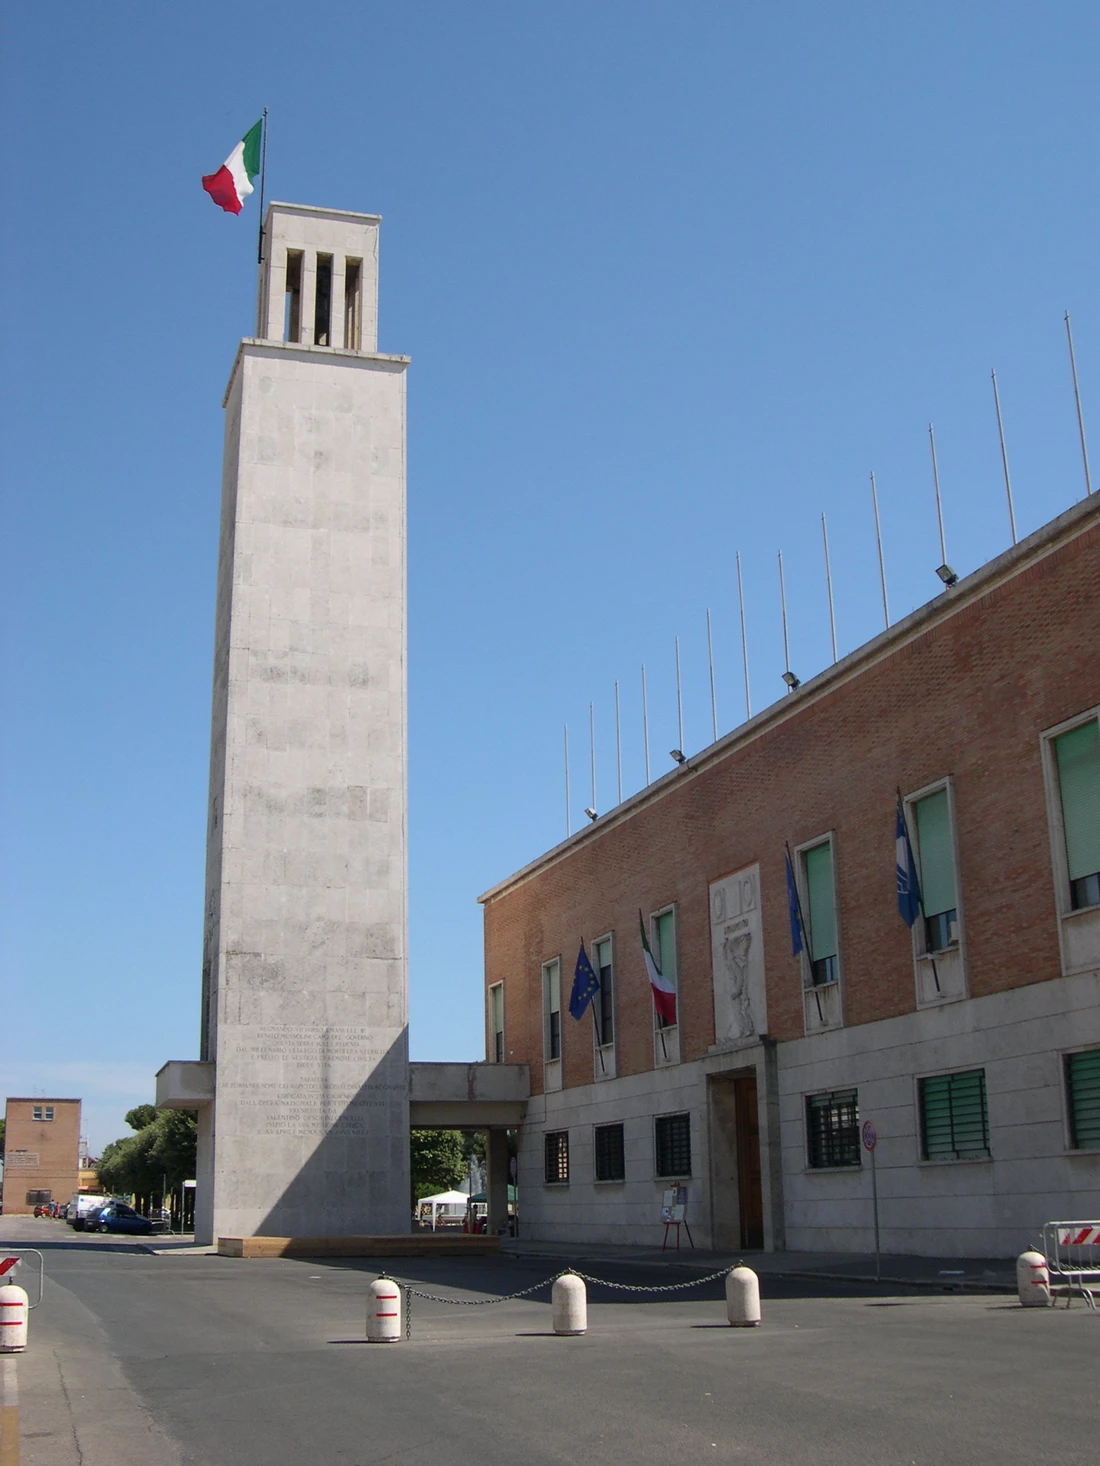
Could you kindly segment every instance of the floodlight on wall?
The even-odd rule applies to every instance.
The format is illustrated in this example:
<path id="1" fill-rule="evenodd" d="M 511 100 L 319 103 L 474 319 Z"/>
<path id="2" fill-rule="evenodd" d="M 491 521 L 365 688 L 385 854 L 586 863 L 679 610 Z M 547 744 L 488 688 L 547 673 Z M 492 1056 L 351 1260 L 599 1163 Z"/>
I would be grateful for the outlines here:
<path id="1" fill-rule="evenodd" d="M 800 680 L 792 671 L 788 669 L 782 675 L 782 679 L 785 683 L 791 692 L 801 685 Z"/>
<path id="2" fill-rule="evenodd" d="M 592 822 L 599 818 L 598 813 L 594 808 L 586 807 L 584 813 Z"/>
<path id="3" fill-rule="evenodd" d="M 946 587 L 954 586 L 958 582 L 959 576 L 949 564 L 944 563 L 937 568 L 936 573 Z"/>
<path id="4" fill-rule="evenodd" d="M 681 765 L 686 762 L 686 757 L 678 747 L 670 751 L 670 756 L 674 759 L 677 764 Z"/>

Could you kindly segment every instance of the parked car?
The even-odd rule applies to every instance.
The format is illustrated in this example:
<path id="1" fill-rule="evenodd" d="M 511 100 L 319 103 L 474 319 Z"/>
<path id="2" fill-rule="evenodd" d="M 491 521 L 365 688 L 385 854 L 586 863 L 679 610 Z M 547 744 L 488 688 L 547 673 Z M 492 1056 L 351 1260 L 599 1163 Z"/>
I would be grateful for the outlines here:
<path id="1" fill-rule="evenodd" d="M 76 1231 L 84 1230 L 87 1218 L 97 1213 L 112 1199 L 103 1193 L 83 1193 L 77 1192 L 73 1197 L 68 1206 L 66 1221 Z"/>
<path id="2" fill-rule="evenodd" d="M 87 1217 L 84 1229 L 89 1232 L 111 1232 L 128 1234 L 147 1235 L 156 1230 L 154 1223 L 147 1218 L 143 1217 L 127 1204 L 120 1201 L 113 1201 Z"/>

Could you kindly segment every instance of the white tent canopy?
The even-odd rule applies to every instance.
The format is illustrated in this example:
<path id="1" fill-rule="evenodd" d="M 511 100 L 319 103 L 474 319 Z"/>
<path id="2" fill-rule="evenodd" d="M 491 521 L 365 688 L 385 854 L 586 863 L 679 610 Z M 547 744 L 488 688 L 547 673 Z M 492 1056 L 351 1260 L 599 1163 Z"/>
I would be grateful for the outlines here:
<path id="1" fill-rule="evenodd" d="M 469 1203 L 469 1195 L 458 1191 L 449 1191 L 421 1198 L 417 1204 L 417 1217 L 426 1219 L 424 1210 L 430 1207 L 430 1224 L 432 1231 L 436 1229 L 438 1217 L 441 1213 L 452 1215 L 464 1215 Z"/>

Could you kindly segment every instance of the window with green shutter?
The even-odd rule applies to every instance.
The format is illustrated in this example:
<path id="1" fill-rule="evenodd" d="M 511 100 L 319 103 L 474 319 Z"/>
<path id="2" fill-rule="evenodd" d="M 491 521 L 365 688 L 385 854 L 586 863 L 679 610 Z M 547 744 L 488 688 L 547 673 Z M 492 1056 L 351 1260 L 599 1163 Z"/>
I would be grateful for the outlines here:
<path id="1" fill-rule="evenodd" d="M 989 1129 L 984 1069 L 920 1079 L 919 1085 L 922 1143 L 922 1156 L 926 1160 L 970 1159 L 989 1155 Z"/>
<path id="2" fill-rule="evenodd" d="M 1071 906 L 1075 909 L 1100 903 L 1100 722 L 1094 719 L 1056 738 L 1054 742 L 1070 888 Z"/>
<path id="3" fill-rule="evenodd" d="M 675 915 L 675 908 L 657 915 L 654 924 L 654 932 L 657 950 L 655 954 L 661 972 L 678 990 Z M 658 1028 L 670 1027 L 659 1013 L 655 1012 L 655 1020 Z"/>
<path id="4" fill-rule="evenodd" d="M 958 939 L 956 878 L 948 790 L 944 788 L 914 803 L 913 809 L 916 832 L 922 904 L 925 921 L 926 946 L 929 951 L 943 950 Z"/>
<path id="5" fill-rule="evenodd" d="M 838 952 L 832 843 L 828 840 L 803 852 L 803 864 L 807 894 L 807 918 L 812 978 L 814 985 L 823 985 L 835 981 L 838 975 L 837 952 Z"/>
<path id="6" fill-rule="evenodd" d="M 1100 1049 L 1067 1055 L 1065 1061 L 1068 1108 L 1071 1143 L 1075 1148 L 1100 1148 Z"/>

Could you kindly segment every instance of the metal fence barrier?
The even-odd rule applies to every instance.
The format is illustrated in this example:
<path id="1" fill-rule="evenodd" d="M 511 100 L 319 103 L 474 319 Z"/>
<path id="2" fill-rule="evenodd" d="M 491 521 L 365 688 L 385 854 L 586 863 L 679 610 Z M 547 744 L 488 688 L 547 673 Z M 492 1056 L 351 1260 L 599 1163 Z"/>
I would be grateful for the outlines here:
<path id="1" fill-rule="evenodd" d="M 1042 1238 L 1042 1251 L 1046 1258 L 1052 1288 L 1065 1288 L 1067 1308 L 1074 1294 L 1080 1294 L 1094 1311 L 1097 1306 L 1092 1292 L 1084 1280 L 1100 1280 L 1100 1221 L 1086 1221 L 1055 1221 L 1044 1224 Z"/>

